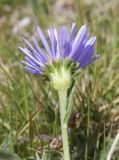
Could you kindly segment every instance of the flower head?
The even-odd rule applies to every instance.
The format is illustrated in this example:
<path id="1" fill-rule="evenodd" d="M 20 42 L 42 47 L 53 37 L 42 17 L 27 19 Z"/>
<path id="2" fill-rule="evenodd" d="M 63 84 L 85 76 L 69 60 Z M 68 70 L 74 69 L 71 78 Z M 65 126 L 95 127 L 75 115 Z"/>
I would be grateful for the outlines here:
<path id="1" fill-rule="evenodd" d="M 94 61 L 98 58 L 99 58 L 99 54 L 93 57 L 92 56 L 95 50 L 95 45 L 96 37 L 90 37 L 89 34 L 88 30 L 86 25 L 83 25 L 78 32 L 76 36 L 75 35 L 76 25 L 75 21 L 72 25 L 70 36 L 68 39 L 68 36 L 67 31 L 65 26 L 64 25 L 61 29 L 60 36 L 55 28 L 50 27 L 48 30 L 48 34 L 50 42 L 50 48 L 48 42 L 40 27 L 37 27 L 37 33 L 44 47 L 45 51 L 41 49 L 39 45 L 37 40 L 33 37 L 32 38 L 32 42 L 33 40 L 34 48 L 24 37 L 23 40 L 25 43 L 27 48 L 25 48 L 19 47 L 19 48 L 25 55 L 25 61 L 21 61 L 25 66 L 25 70 L 34 74 L 41 74 L 49 79 L 53 81 L 56 80 L 56 82 L 62 80 L 60 79 L 58 80 L 59 76 L 60 78 L 62 77 L 64 82 L 71 78 L 75 71 L 88 65 Z"/>

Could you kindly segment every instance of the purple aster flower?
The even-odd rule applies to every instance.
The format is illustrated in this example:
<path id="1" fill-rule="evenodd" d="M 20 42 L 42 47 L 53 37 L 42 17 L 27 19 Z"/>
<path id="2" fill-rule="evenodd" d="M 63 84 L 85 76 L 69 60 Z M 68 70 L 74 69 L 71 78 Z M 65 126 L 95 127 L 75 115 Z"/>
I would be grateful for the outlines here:
<path id="1" fill-rule="evenodd" d="M 48 34 L 50 42 L 50 46 L 47 40 L 40 27 L 37 27 L 37 33 L 43 45 L 45 50 L 42 50 L 38 43 L 38 42 L 33 36 L 32 38 L 32 42 L 33 40 L 34 48 L 24 37 L 23 40 L 26 45 L 26 48 L 19 47 L 19 48 L 25 55 L 25 60 L 20 61 L 25 65 L 25 70 L 34 74 L 40 74 L 44 71 L 46 66 L 52 64 L 52 62 L 56 62 L 57 63 L 59 59 L 63 62 L 64 62 L 68 57 L 69 61 L 73 61 L 74 63 L 79 64 L 79 68 L 83 68 L 91 63 L 101 56 L 99 55 L 92 56 L 95 50 L 95 45 L 96 37 L 90 37 L 89 34 L 88 30 L 86 25 L 83 25 L 78 32 L 76 36 L 75 35 L 76 25 L 75 21 L 72 25 L 70 36 L 68 39 L 68 36 L 67 31 L 65 26 L 64 25 L 61 29 L 60 36 L 58 35 L 58 31 L 54 28 L 50 27 L 48 30 Z"/>
<path id="2" fill-rule="evenodd" d="M 25 65 L 25 70 L 34 74 L 39 74 L 43 77 L 48 79 L 52 85 L 57 91 L 59 99 L 60 108 L 62 137 L 63 143 L 64 159 L 66 159 L 70 160 L 69 148 L 68 143 L 68 132 L 67 134 L 68 124 L 72 109 L 73 88 L 75 83 L 75 77 L 80 70 L 94 61 L 98 58 L 99 58 L 99 55 L 93 56 L 93 54 L 95 50 L 95 45 L 96 37 L 90 37 L 89 34 L 88 30 L 86 25 L 82 26 L 78 32 L 76 36 L 75 37 L 76 23 L 73 23 L 72 26 L 70 36 L 69 38 L 67 32 L 65 25 L 61 29 L 60 36 L 55 28 L 50 27 L 48 30 L 49 44 L 40 27 L 37 27 L 37 33 L 44 47 L 42 50 L 34 36 L 33 38 L 32 36 L 33 46 L 24 38 L 23 39 L 24 42 L 26 46 L 26 48 L 19 47 L 19 48 L 25 55 L 25 60 L 20 61 Z"/>

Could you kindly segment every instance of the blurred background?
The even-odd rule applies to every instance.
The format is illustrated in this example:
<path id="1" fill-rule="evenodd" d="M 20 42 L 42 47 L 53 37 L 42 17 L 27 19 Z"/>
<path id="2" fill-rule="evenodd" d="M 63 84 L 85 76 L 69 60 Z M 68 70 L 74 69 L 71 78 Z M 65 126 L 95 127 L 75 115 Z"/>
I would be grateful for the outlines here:
<path id="1" fill-rule="evenodd" d="M 36 160 L 36 157 L 41 157 L 44 151 L 49 160 L 61 160 L 62 146 L 60 141 L 56 149 L 53 145 L 54 140 L 59 135 L 60 137 L 60 128 L 58 106 L 58 100 L 57 93 L 50 86 L 48 82 L 45 82 L 40 78 L 24 71 L 23 66 L 20 61 L 23 57 L 23 55 L 18 49 L 19 46 L 23 46 L 22 38 L 23 34 L 30 42 L 32 35 L 36 35 L 36 26 L 39 25 L 46 34 L 48 26 L 53 26 L 60 29 L 62 25 L 66 26 L 69 34 L 73 20 L 77 22 L 77 31 L 83 24 L 87 24 L 91 34 L 97 36 L 96 53 L 102 54 L 100 59 L 99 59 L 84 70 L 77 78 L 75 88 L 76 89 L 74 97 L 74 108 L 69 126 L 70 149 L 72 160 L 106 160 L 109 149 L 117 133 L 119 126 L 119 45 L 119 0 L 38 0 L 0 0 L 0 160 Z M 113 155 L 112 160 L 119 160 L 119 143 Z"/>

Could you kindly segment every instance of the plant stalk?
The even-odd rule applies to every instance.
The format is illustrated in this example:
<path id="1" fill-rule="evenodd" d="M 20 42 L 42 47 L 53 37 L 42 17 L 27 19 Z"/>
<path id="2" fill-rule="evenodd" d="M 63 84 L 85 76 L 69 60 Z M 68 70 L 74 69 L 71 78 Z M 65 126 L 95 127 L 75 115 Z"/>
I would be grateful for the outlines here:
<path id="1" fill-rule="evenodd" d="M 64 119 L 66 114 L 67 100 L 67 89 L 62 89 L 58 90 L 59 101 L 60 105 L 60 112 L 61 126 L 62 136 L 63 148 L 64 156 L 64 160 L 70 160 L 69 145 L 68 140 L 68 136 L 67 127 L 68 129 L 67 123 L 64 122 Z"/>

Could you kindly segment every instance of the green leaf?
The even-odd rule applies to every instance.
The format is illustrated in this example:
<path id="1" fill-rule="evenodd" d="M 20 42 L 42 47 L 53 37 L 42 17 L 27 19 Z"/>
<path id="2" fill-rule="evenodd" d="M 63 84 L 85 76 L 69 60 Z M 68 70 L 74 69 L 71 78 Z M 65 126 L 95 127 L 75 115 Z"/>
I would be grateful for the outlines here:
<path id="1" fill-rule="evenodd" d="M 51 156 L 49 152 L 46 150 L 43 151 L 42 159 L 40 160 L 51 160 Z"/>
<path id="2" fill-rule="evenodd" d="M 36 160 L 41 160 L 37 152 L 36 153 Z"/>
<path id="3" fill-rule="evenodd" d="M 68 99 L 67 112 L 64 119 L 64 123 L 68 124 L 72 111 L 73 107 L 73 99 L 74 91 L 74 87 L 75 81 L 73 81 L 72 85 L 69 90 L 68 93 Z"/>

